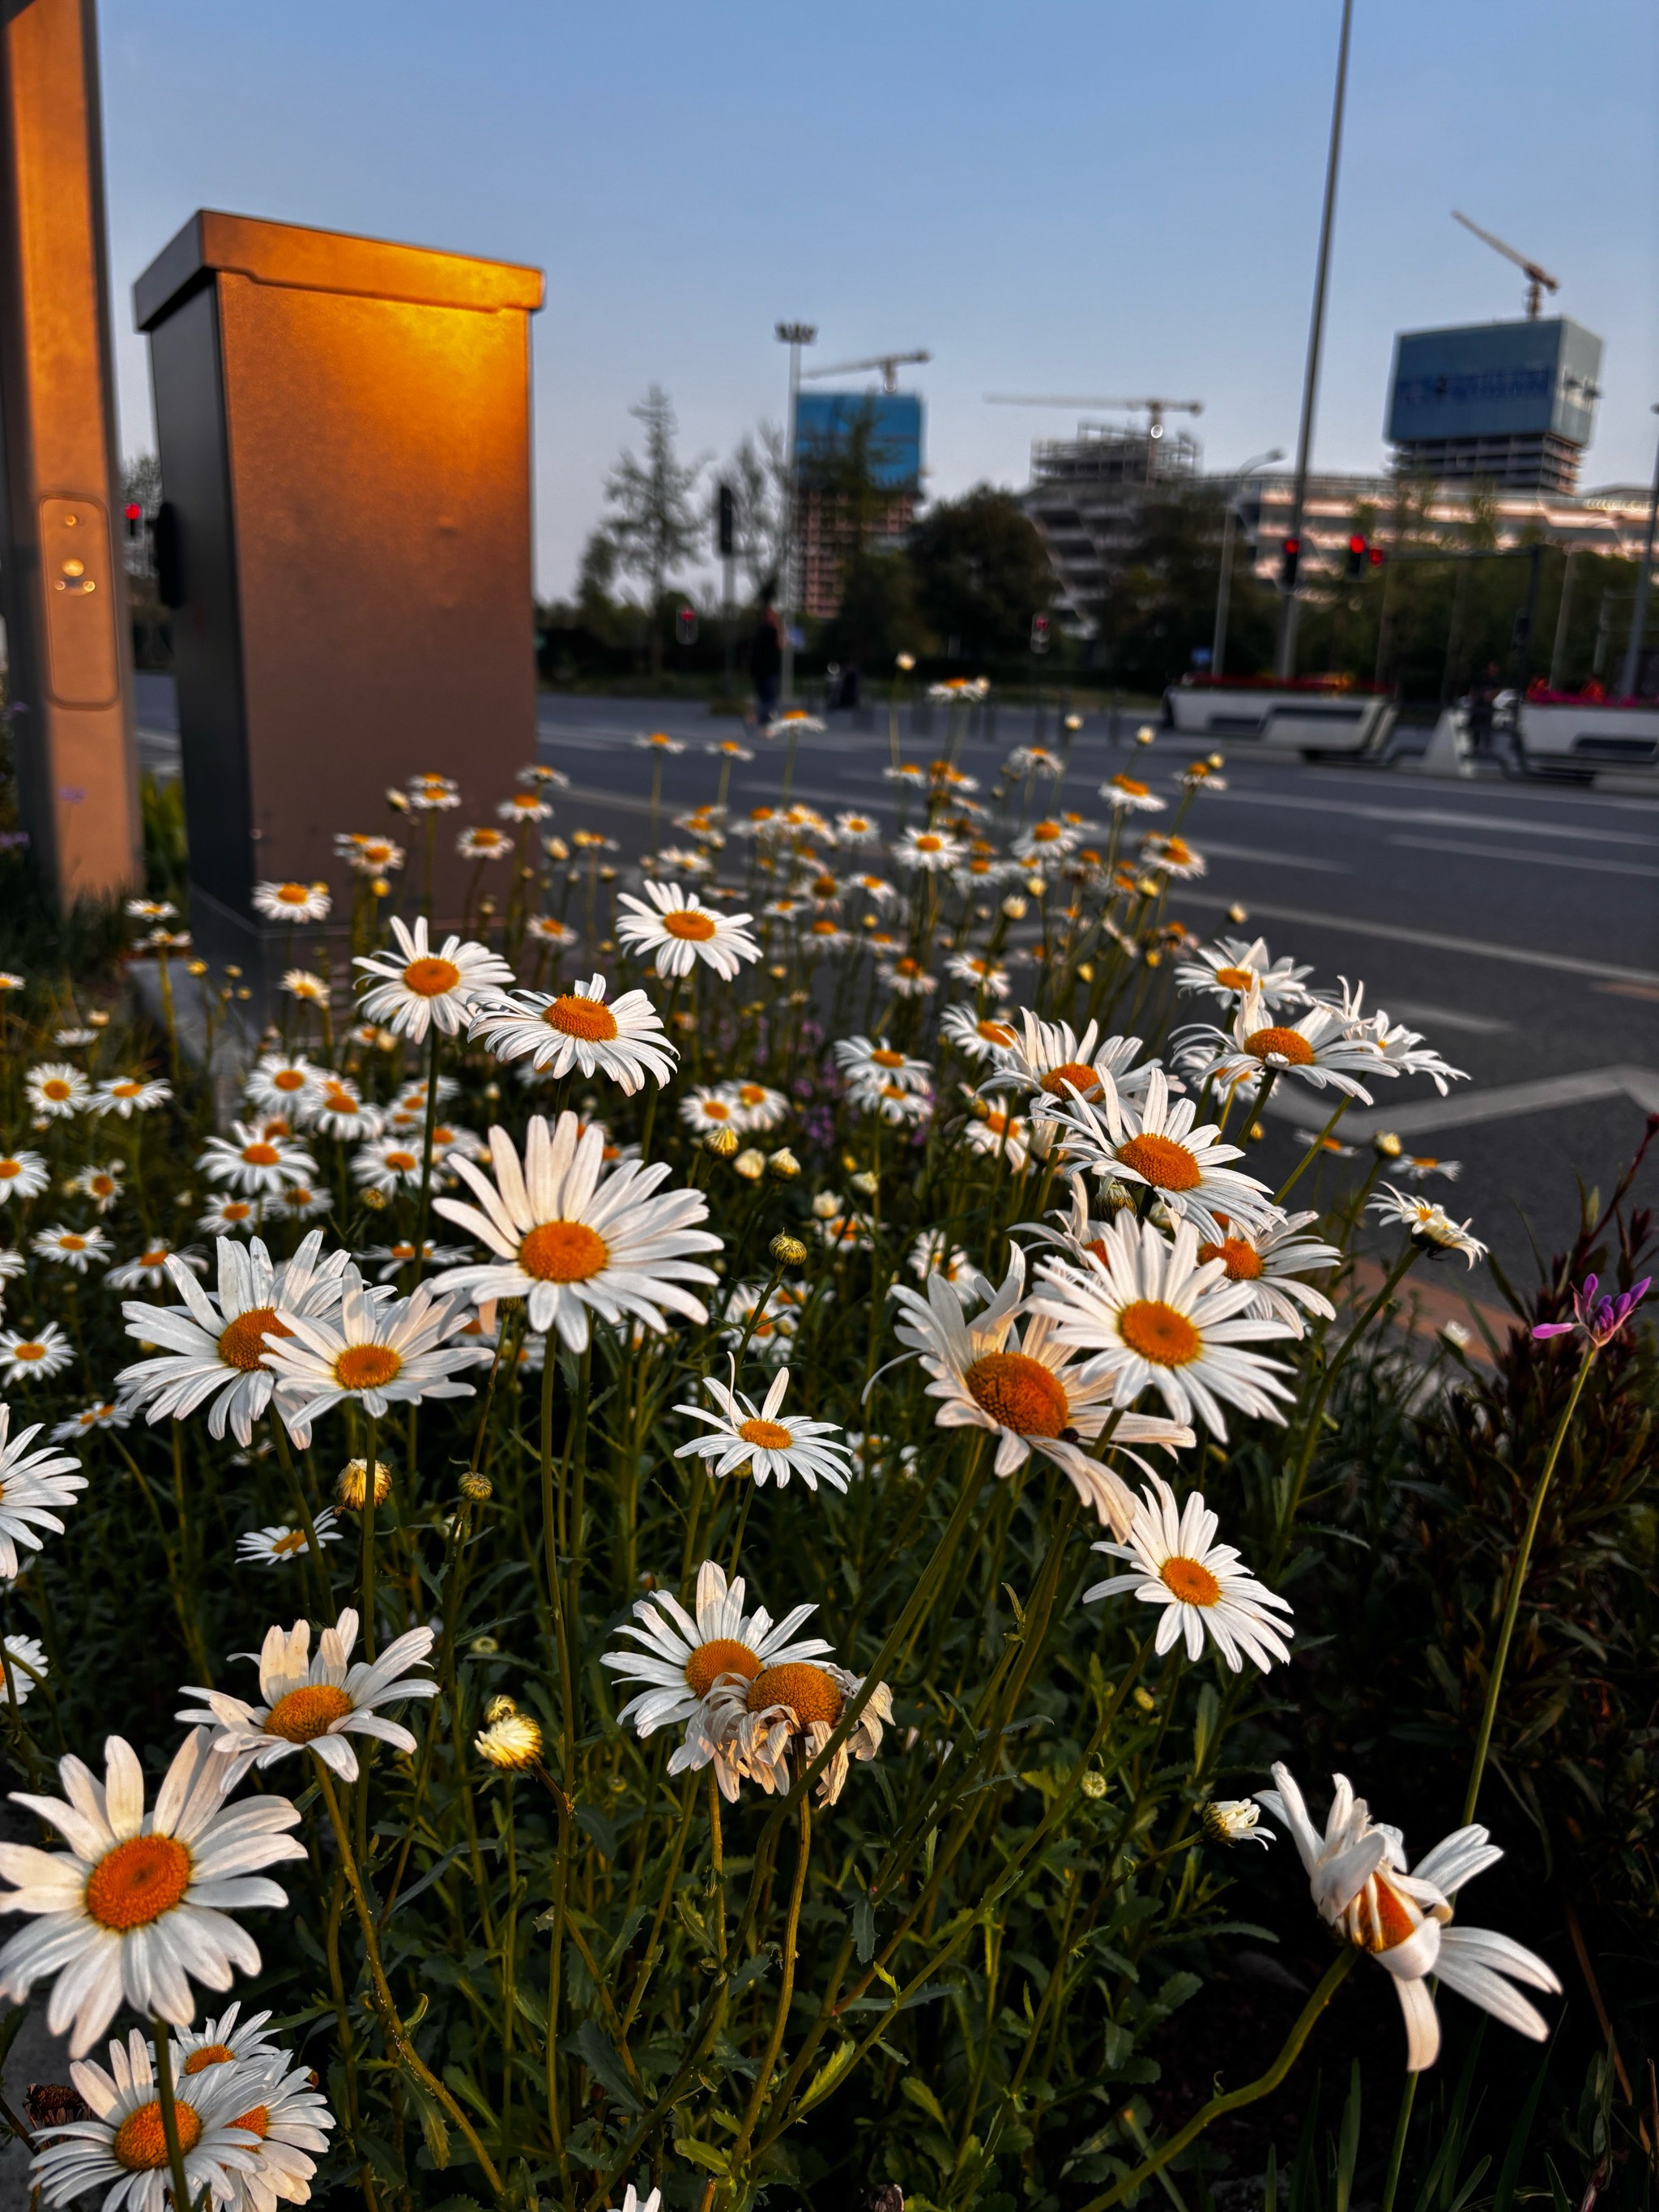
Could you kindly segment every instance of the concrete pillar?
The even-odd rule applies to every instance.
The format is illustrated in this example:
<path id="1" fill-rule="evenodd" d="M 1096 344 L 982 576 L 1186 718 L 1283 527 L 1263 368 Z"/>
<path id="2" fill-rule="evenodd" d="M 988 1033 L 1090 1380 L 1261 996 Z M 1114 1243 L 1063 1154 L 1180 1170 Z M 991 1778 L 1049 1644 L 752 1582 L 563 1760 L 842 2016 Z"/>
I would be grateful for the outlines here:
<path id="1" fill-rule="evenodd" d="M 22 817 L 44 874 L 65 907 L 82 895 L 106 896 L 137 884 L 142 869 L 125 581 L 116 530 L 121 484 L 114 426 L 94 0 L 8 0 L 0 11 L 0 417 L 3 420 L 0 563 Z"/>

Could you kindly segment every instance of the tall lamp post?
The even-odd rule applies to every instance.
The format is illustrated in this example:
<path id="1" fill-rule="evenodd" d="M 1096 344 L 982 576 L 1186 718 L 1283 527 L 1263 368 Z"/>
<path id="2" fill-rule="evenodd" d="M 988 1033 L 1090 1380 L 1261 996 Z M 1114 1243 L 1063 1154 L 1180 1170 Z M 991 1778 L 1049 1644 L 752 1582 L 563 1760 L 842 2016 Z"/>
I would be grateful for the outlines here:
<path id="1" fill-rule="evenodd" d="M 1212 679 L 1223 674 L 1230 600 L 1234 536 L 1239 488 L 1250 475 L 1285 458 L 1283 449 L 1273 448 L 1246 463 L 1237 473 L 1234 489 L 1229 495 L 1225 514 L 1210 669 Z"/>
<path id="2" fill-rule="evenodd" d="M 797 416 L 801 348 L 816 342 L 817 327 L 804 322 L 779 322 L 775 326 L 775 338 L 789 347 L 789 374 L 785 500 L 783 573 L 781 580 L 783 634 L 781 693 L 784 705 L 793 703 L 793 619 L 795 605 L 796 507 L 798 459 Z"/>
<path id="3" fill-rule="evenodd" d="M 1635 697 L 1639 674 L 1642 644 L 1656 538 L 1656 524 L 1659 520 L 1659 452 L 1656 452 L 1655 473 L 1642 558 L 1636 582 L 1632 620 L 1621 678 L 1621 694 L 1627 698 Z M 1655 404 L 1652 411 L 1659 414 L 1659 403 Z"/>
<path id="4" fill-rule="evenodd" d="M 1343 0 L 1337 74 L 1334 100 L 1312 313 L 1310 322 L 1288 538 L 1300 541 L 1319 373 L 1346 95 L 1352 0 Z M 1275 672 L 1281 679 L 1294 674 L 1299 602 L 1294 586 L 1285 591 L 1281 607 Z"/>

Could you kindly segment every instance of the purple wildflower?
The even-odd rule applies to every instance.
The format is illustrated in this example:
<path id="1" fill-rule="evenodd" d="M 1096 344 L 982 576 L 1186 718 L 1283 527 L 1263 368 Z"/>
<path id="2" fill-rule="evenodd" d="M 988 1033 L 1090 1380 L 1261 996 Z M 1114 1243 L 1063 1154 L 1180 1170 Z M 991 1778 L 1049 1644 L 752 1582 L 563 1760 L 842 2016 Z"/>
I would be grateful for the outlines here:
<path id="1" fill-rule="evenodd" d="M 1622 1329 L 1649 1289 L 1652 1278 L 1644 1278 L 1627 1291 L 1612 1297 L 1598 1295 L 1598 1277 L 1591 1273 L 1573 1296 L 1574 1321 L 1539 1324 L 1530 1331 L 1534 1339 L 1543 1340 L 1581 1331 L 1599 1351 Z"/>

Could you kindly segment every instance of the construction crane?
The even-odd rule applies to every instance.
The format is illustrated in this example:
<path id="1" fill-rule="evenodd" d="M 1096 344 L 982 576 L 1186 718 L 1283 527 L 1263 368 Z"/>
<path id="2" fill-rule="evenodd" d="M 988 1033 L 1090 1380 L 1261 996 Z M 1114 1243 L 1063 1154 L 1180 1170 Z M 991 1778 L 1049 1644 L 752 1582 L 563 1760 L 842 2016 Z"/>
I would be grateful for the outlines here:
<path id="1" fill-rule="evenodd" d="M 1158 441 L 1164 435 L 1163 419 L 1165 413 L 1199 415 L 1203 411 L 1203 403 L 1164 398 L 1111 398 L 1073 396 L 986 394 L 987 404 L 1074 409 L 1146 411 L 1148 416 L 1148 436 Z"/>
<path id="2" fill-rule="evenodd" d="M 897 391 L 896 370 L 902 365 L 927 363 L 933 356 L 927 349 L 887 354 L 863 360 L 803 371 L 802 380 L 818 380 L 873 370 L 881 371 L 884 392 L 890 395 Z"/>
<path id="3" fill-rule="evenodd" d="M 1528 321 L 1540 318 L 1542 292 L 1557 293 L 1560 281 L 1497 236 L 1486 231 L 1459 210 L 1453 210 L 1453 219 L 1522 270 L 1528 280 L 1525 314 Z"/>

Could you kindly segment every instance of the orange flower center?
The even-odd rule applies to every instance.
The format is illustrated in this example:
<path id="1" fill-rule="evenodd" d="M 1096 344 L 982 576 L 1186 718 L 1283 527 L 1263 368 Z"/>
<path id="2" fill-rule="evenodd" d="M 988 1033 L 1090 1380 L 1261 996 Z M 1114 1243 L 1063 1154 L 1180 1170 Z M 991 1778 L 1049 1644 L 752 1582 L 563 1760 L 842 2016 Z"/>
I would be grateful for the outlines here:
<path id="1" fill-rule="evenodd" d="M 975 1402 L 1000 1426 L 1020 1435 L 1058 1437 L 1070 1424 L 1070 1405 L 1065 1389 L 1048 1369 L 1030 1356 L 1018 1352 L 994 1352 L 981 1357 L 965 1370 L 963 1381 Z"/>
<path id="2" fill-rule="evenodd" d="M 1068 1085 L 1073 1086 L 1085 1097 L 1099 1096 L 1101 1086 L 1095 1068 L 1082 1063 L 1068 1061 L 1055 1067 L 1042 1079 L 1041 1086 L 1045 1092 L 1056 1097 L 1066 1097 Z"/>
<path id="3" fill-rule="evenodd" d="M 428 956 L 411 962 L 404 971 L 404 985 L 414 994 L 429 999 L 442 996 L 454 988 L 460 980 L 460 971 L 453 963 L 440 957 Z"/>
<path id="4" fill-rule="evenodd" d="M 151 1834 L 130 1838 L 115 1844 L 95 1865 L 86 1884 L 84 1900 L 88 1915 L 104 1927 L 121 1932 L 152 1923 L 179 1904 L 189 1887 L 192 1870 L 191 1856 L 186 1846 L 170 1835 Z"/>
<path id="5" fill-rule="evenodd" d="M 235 2054 L 228 2045 L 217 2043 L 199 2047 L 186 2057 L 182 2070 L 185 2076 L 191 2076 L 216 2064 L 234 2062 Z"/>
<path id="6" fill-rule="evenodd" d="M 1180 866 L 1188 864 L 1192 857 L 1190 849 L 1179 836 L 1173 836 L 1164 841 L 1158 858 L 1165 863 Z"/>
<path id="7" fill-rule="evenodd" d="M 89 1178 L 88 1187 L 90 1194 L 100 1197 L 110 1195 L 116 1187 L 112 1178 L 106 1174 L 94 1174 Z"/>
<path id="8" fill-rule="evenodd" d="M 84 1237 L 74 1232 L 67 1232 L 60 1238 L 60 1249 L 68 1252 L 77 1252 L 85 1249 L 86 1242 Z"/>
<path id="9" fill-rule="evenodd" d="M 112 1095 L 118 1097 L 134 1098 L 139 1095 L 143 1087 L 141 1084 L 132 1079 L 125 1079 L 112 1085 Z"/>
<path id="10" fill-rule="evenodd" d="M 839 933 L 837 924 L 832 920 L 823 919 L 816 921 L 810 925 L 809 933 L 828 936 Z"/>
<path id="11" fill-rule="evenodd" d="M 779 1704 L 791 1708 L 802 1726 L 820 1721 L 832 1726 L 839 1721 L 844 1706 L 843 1694 L 823 1668 L 805 1662 L 791 1662 L 763 1669 L 753 1680 L 746 1698 L 747 1710 L 753 1714 Z"/>
<path id="12" fill-rule="evenodd" d="M 1219 1243 L 1206 1242 L 1199 1246 L 1197 1257 L 1201 1265 L 1219 1258 L 1224 1261 L 1228 1277 L 1234 1281 L 1256 1279 L 1263 1273 L 1263 1263 L 1261 1256 L 1249 1243 L 1242 1237 L 1231 1237 Z"/>
<path id="13" fill-rule="evenodd" d="M 117 2130 L 112 2147 L 116 2162 L 129 2172 L 140 2172 L 165 2167 L 169 2159 L 160 2102 L 155 2100 L 141 2106 L 128 2115 Z M 198 2142 L 203 2130 L 200 2118 L 189 2104 L 175 2102 L 175 2121 L 181 2151 L 188 2154 Z"/>
<path id="14" fill-rule="evenodd" d="M 263 2140 L 269 2135 L 270 2116 L 268 2107 L 258 2104 L 228 2124 L 234 2128 L 248 2131 Z"/>
<path id="15" fill-rule="evenodd" d="M 67 1099 L 71 1096 L 71 1086 L 62 1079 L 54 1078 L 47 1079 L 42 1085 L 43 1093 L 46 1097 L 58 1101 Z"/>
<path id="16" fill-rule="evenodd" d="M 394 1149 L 384 1154 L 384 1164 L 388 1168 L 411 1174 L 420 1164 L 418 1158 L 408 1150 Z"/>
<path id="17" fill-rule="evenodd" d="M 753 1109 L 763 1105 L 766 1103 L 767 1094 L 765 1087 L 757 1084 L 749 1083 L 739 1085 L 738 1093 L 739 1103 L 745 1108 Z"/>
<path id="18" fill-rule="evenodd" d="M 1153 1364 L 1171 1367 L 1184 1365 L 1199 1357 L 1203 1348 L 1201 1335 L 1187 1316 L 1161 1300 L 1140 1300 L 1126 1304 L 1117 1316 L 1120 1335 L 1130 1349 Z"/>
<path id="19" fill-rule="evenodd" d="M 252 1216 L 252 1209 L 247 1203 L 240 1200 L 228 1201 L 220 1207 L 218 1218 L 224 1222 L 239 1224 Z M 286 1334 L 291 1333 L 284 1330 L 271 1333 Z"/>
<path id="20" fill-rule="evenodd" d="M 343 1689 L 325 1683 L 303 1686 L 283 1695 L 272 1708 L 264 1724 L 265 1732 L 295 1744 L 307 1744 L 327 1731 L 331 1725 L 353 1711 L 352 1702 Z"/>
<path id="21" fill-rule="evenodd" d="M 400 1355 L 390 1347 L 375 1342 L 349 1346 L 337 1356 L 333 1364 L 336 1385 L 345 1391 L 379 1390 L 397 1378 L 404 1364 Z"/>
<path id="22" fill-rule="evenodd" d="M 942 849 L 943 840 L 938 836 L 931 833 L 922 833 L 916 837 L 916 847 L 919 851 L 932 853 Z"/>
<path id="23" fill-rule="evenodd" d="M 297 1091 L 304 1087 L 306 1078 L 299 1070 L 292 1068 L 283 1068 L 277 1071 L 271 1079 L 272 1086 L 281 1091 Z"/>
<path id="24" fill-rule="evenodd" d="M 704 1117 L 717 1122 L 725 1122 L 730 1119 L 730 1107 L 724 1102 L 715 1098 L 700 1102 L 701 1110 Z"/>
<path id="25" fill-rule="evenodd" d="M 1269 1026 L 1250 1034 L 1245 1040 L 1245 1050 L 1261 1060 L 1273 1054 L 1292 1066 L 1301 1066 L 1312 1064 L 1315 1059 L 1314 1048 L 1298 1030 L 1279 1026 Z"/>
<path id="26" fill-rule="evenodd" d="M 1206 1608 L 1213 1606 L 1220 1600 L 1221 1589 L 1217 1577 L 1200 1562 L 1177 1554 L 1166 1559 L 1160 1569 L 1160 1577 L 1179 1602 Z"/>
<path id="27" fill-rule="evenodd" d="M 13 1348 L 12 1356 L 16 1361 L 33 1362 L 46 1358 L 46 1346 L 38 1340 L 17 1344 Z"/>
<path id="28" fill-rule="evenodd" d="M 303 1529 L 290 1530 L 275 1540 L 271 1546 L 272 1557 L 285 1557 L 295 1556 L 307 1548 L 307 1540 Z"/>
<path id="29" fill-rule="evenodd" d="M 684 1674 L 687 1684 L 697 1697 L 704 1697 L 721 1674 L 736 1674 L 750 1681 L 761 1672 L 761 1662 L 750 1648 L 736 1639 L 717 1638 L 698 1645 L 685 1662 Z"/>
<path id="30" fill-rule="evenodd" d="M 599 1002 L 578 994 L 563 994 L 543 1012 L 543 1019 L 547 1025 L 562 1033 L 589 1042 L 611 1041 L 618 1035 L 618 1024 L 610 1009 Z"/>
<path id="31" fill-rule="evenodd" d="M 276 1165 L 281 1158 L 277 1148 L 267 1142 L 258 1141 L 243 1147 L 241 1156 L 246 1163 L 257 1166 L 266 1167 Z"/>
<path id="32" fill-rule="evenodd" d="M 168 1255 L 167 1248 L 158 1248 L 145 1251 L 140 1257 L 139 1265 L 148 1268 L 154 1268 L 161 1266 Z"/>
<path id="33" fill-rule="evenodd" d="M 873 1065 L 891 1068 L 902 1067 L 904 1063 L 904 1054 L 890 1048 L 877 1048 L 872 1051 L 870 1057 Z"/>
<path id="34" fill-rule="evenodd" d="M 9 1158 L 0 1161 L 0 1180 L 11 1180 L 21 1173 L 21 1164 L 14 1158 Z"/>
<path id="35" fill-rule="evenodd" d="M 610 1261 L 609 1247 L 594 1231 L 578 1222 L 558 1220 L 538 1225 L 525 1237 L 518 1255 L 520 1269 L 535 1279 L 558 1282 L 586 1281 L 601 1272 Z"/>
<path id="36" fill-rule="evenodd" d="M 1051 821 L 1042 821 L 1034 825 L 1030 834 L 1033 842 L 1051 842 L 1063 835 L 1060 823 Z"/>
<path id="37" fill-rule="evenodd" d="M 1144 1133 L 1117 1147 L 1115 1158 L 1156 1188 L 1185 1191 L 1199 1186 L 1202 1173 L 1191 1153 L 1181 1144 L 1157 1133 Z"/>
<path id="38" fill-rule="evenodd" d="M 1364 1936 L 1364 1948 L 1376 1953 L 1391 1949 L 1412 1937 L 1418 1925 L 1407 1905 L 1381 1875 L 1373 1877 L 1370 1886 L 1375 1896 L 1375 1922 Z"/>
<path id="39" fill-rule="evenodd" d="M 787 1427 L 764 1419 L 755 1417 L 746 1420 L 738 1426 L 736 1432 L 743 1441 L 760 1449 L 781 1450 L 788 1449 L 793 1441 L 792 1433 Z"/>
<path id="40" fill-rule="evenodd" d="M 1233 990 L 1242 991 L 1249 989 L 1258 979 L 1254 970 L 1233 966 L 1224 966 L 1216 969 L 1215 978 L 1217 981 Z"/>
<path id="41" fill-rule="evenodd" d="M 227 1364 L 250 1372 L 258 1372 L 263 1364 L 264 1337 L 289 1338 L 293 1333 L 278 1321 L 275 1310 L 263 1306 L 250 1310 L 232 1321 L 220 1334 L 217 1348 L 220 1358 Z"/>
<path id="42" fill-rule="evenodd" d="M 987 1019 L 976 1023 L 976 1032 L 980 1037 L 995 1045 L 1005 1048 L 1012 1047 L 1016 1041 L 1015 1031 L 1007 1024 Z"/>
<path id="43" fill-rule="evenodd" d="M 282 902 L 295 905 L 301 905 L 307 902 L 308 895 L 307 887 L 299 884 L 289 883 L 279 886 L 276 894 L 277 899 Z"/>
<path id="44" fill-rule="evenodd" d="M 662 927 L 670 935 L 684 940 L 702 942 L 711 939 L 716 935 L 716 921 L 711 914 L 698 908 L 672 909 L 661 917 Z"/>
<path id="45" fill-rule="evenodd" d="M 1147 795 L 1149 787 L 1146 784 L 1123 775 L 1118 775 L 1112 777 L 1111 781 L 1114 787 L 1132 796 L 1140 797 Z"/>

